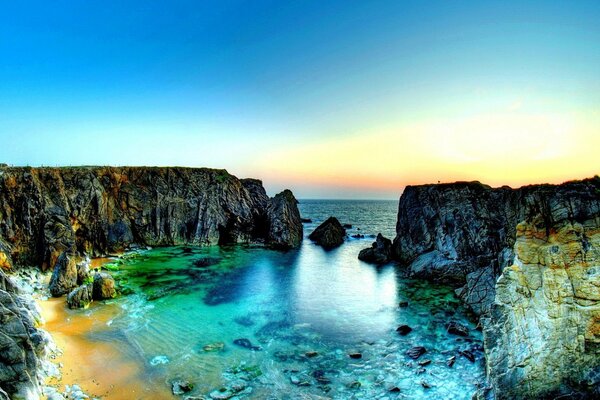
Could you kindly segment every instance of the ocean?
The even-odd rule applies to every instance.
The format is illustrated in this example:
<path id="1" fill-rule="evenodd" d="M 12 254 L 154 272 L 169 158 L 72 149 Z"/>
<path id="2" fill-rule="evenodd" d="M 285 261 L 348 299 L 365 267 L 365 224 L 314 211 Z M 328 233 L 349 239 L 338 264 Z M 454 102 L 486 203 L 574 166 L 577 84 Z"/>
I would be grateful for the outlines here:
<path id="1" fill-rule="evenodd" d="M 377 232 L 393 239 L 398 201 L 371 201 L 301 200 L 299 206 L 302 216 L 313 221 L 305 224 L 305 240 L 299 249 L 286 252 L 271 250 L 258 246 L 171 247 L 140 251 L 112 264 L 113 274 L 128 293 L 112 301 L 121 311 L 107 323 L 106 329 L 89 331 L 87 339 L 120 347 L 120 354 L 139 367 L 139 379 L 143 381 L 149 393 L 138 398 L 172 398 L 190 396 L 212 399 L 391 399 L 395 398 L 470 399 L 484 375 L 484 359 L 479 353 L 482 338 L 471 316 L 449 288 L 404 278 L 396 265 L 375 266 L 359 261 L 356 256 L 361 249 L 370 246 Z M 311 242 L 306 236 L 321 222 L 333 215 L 343 223 L 350 224 L 349 235 L 362 234 L 364 238 L 350 238 L 339 248 L 327 251 Z M 446 331 L 448 321 L 457 321 L 470 329 L 469 337 L 454 336 Z M 189 382 L 191 390 L 180 396 L 171 394 L 175 382 Z M 423 346 L 426 352 L 416 360 L 405 353 L 416 346 Z M 408 325 L 413 331 L 403 336 L 395 330 L 400 325 Z M 475 355 L 475 361 L 460 355 L 465 350 Z M 94 305 L 90 310 L 77 312 L 92 314 L 102 305 Z M 399 308 L 399 302 L 407 302 L 407 306 Z M 456 361 L 449 367 L 452 356 Z"/>

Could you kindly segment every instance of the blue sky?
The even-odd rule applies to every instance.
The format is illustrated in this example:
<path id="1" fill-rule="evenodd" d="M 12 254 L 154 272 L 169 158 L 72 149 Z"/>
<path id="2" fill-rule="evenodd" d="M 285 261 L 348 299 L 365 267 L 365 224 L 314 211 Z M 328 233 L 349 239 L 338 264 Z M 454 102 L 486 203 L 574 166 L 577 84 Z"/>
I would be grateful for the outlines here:
<path id="1" fill-rule="evenodd" d="M 554 2 L 288 1 L 219 1 L 128 2 L 96 1 L 13 2 L 1 5 L 0 21 L 0 161 L 21 165 L 72 165 L 77 164 L 206 166 L 224 168 L 237 175 L 261 177 L 271 192 L 289 186 L 301 197 L 397 197 L 405 184 L 458 179 L 478 179 L 497 184 L 517 184 L 582 177 L 600 171 L 598 161 L 591 159 L 574 167 L 573 161 L 589 157 L 589 140 L 600 137 L 600 2 Z M 449 137 L 452 145 L 476 143 L 470 154 L 439 154 Z M 527 160 L 511 169 L 506 166 L 516 154 Z M 575 145 L 539 148 L 540 141 Z M 483 165 L 471 156 L 474 152 L 495 163 Z M 521 137 L 505 130 L 526 126 Z M 506 128 L 488 130 L 489 121 Z"/>

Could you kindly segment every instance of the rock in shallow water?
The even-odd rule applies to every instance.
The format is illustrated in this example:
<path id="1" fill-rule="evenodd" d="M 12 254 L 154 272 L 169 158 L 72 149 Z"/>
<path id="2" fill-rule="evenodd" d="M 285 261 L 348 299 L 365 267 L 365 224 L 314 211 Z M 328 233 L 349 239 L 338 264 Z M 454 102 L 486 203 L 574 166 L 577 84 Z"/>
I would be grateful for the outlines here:
<path id="1" fill-rule="evenodd" d="M 194 386 L 193 384 L 186 380 L 177 380 L 172 383 L 172 391 L 174 395 L 182 395 L 192 390 Z"/>
<path id="2" fill-rule="evenodd" d="M 320 245 L 324 248 L 329 249 L 339 246 L 343 243 L 346 235 L 346 231 L 340 223 L 335 217 L 330 217 L 320 225 L 309 235 L 309 239 Z"/>
<path id="3" fill-rule="evenodd" d="M 94 274 L 93 289 L 93 296 L 95 300 L 102 300 L 114 298 L 116 295 L 115 282 L 113 278 L 110 274 L 103 272 Z"/>
<path id="4" fill-rule="evenodd" d="M 410 358 L 417 359 L 427 352 L 426 348 L 422 346 L 416 346 L 406 351 L 406 356 L 407 354 Z"/>
<path id="5" fill-rule="evenodd" d="M 375 241 L 370 248 L 367 248 L 360 251 L 358 258 L 363 261 L 378 264 L 383 264 L 388 262 L 391 260 L 392 242 L 391 240 L 384 237 L 379 233 Z"/>
<path id="6" fill-rule="evenodd" d="M 263 349 L 259 346 L 256 346 L 252 344 L 250 340 L 245 338 L 234 339 L 233 343 L 238 346 L 244 348 L 255 351 L 259 351 Z"/>
<path id="7" fill-rule="evenodd" d="M 67 304 L 69 308 L 73 309 L 82 308 L 86 308 L 90 305 L 93 300 L 93 284 L 86 284 L 79 287 L 70 292 L 67 298 Z"/>
<path id="8" fill-rule="evenodd" d="M 455 321 L 452 321 L 447 324 L 446 328 L 448 333 L 456 335 L 465 337 L 469 335 L 469 328 Z"/>
<path id="9" fill-rule="evenodd" d="M 412 331 L 412 328 L 410 326 L 406 325 L 400 325 L 396 330 L 400 335 L 404 336 L 408 334 Z"/>

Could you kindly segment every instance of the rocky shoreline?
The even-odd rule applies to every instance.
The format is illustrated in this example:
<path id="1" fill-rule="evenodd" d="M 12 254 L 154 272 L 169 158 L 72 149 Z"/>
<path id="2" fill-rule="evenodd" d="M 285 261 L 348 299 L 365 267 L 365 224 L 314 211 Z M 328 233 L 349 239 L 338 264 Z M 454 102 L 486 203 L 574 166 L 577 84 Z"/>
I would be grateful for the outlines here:
<path id="1" fill-rule="evenodd" d="M 41 393 L 43 364 L 47 357 L 49 339 L 47 333 L 40 329 L 41 319 L 29 294 L 23 294 L 3 271 L 23 270 L 23 266 L 37 266 L 42 271 L 53 271 L 49 286 L 52 296 L 69 295 L 69 306 L 85 307 L 93 300 L 110 298 L 115 295 L 114 282 L 110 275 L 100 272 L 90 274 L 81 261 L 88 257 L 98 257 L 121 252 L 133 246 L 205 245 L 237 243 L 257 243 L 277 249 L 296 248 L 302 240 L 303 231 L 296 200 L 289 189 L 269 199 L 259 179 L 239 179 L 223 170 L 199 168 L 102 167 L 38 168 L 1 166 L 0 171 L 0 307 L 2 325 L 0 329 L 0 378 L 1 396 L 17 399 L 38 399 Z"/>
<path id="2" fill-rule="evenodd" d="M 571 398 L 593 398 L 600 395 L 600 242 L 600 177 L 569 182 L 560 185 L 533 185 L 515 189 L 504 187 L 495 189 L 477 182 L 414 186 L 407 187 L 400 198 L 397 225 L 397 235 L 393 243 L 393 257 L 399 261 L 409 276 L 452 285 L 461 299 L 480 315 L 483 326 L 489 386 L 478 393 L 480 398 L 513 399 L 534 399 L 567 396 Z"/>

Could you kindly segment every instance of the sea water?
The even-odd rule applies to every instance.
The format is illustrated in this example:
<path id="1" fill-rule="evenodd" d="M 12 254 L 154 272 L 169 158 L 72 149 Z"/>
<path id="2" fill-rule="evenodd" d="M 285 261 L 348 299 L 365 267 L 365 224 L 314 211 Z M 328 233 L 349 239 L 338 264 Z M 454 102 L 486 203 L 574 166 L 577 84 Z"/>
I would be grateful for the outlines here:
<path id="1" fill-rule="evenodd" d="M 129 293 L 115 300 L 123 312 L 111 320 L 109 328 L 91 336 L 90 340 L 118 342 L 130 358 L 140 364 L 149 387 L 171 388 L 174 382 L 187 381 L 194 387 L 180 397 L 254 399 L 392 399 L 397 398 L 470 399 L 483 378 L 484 370 L 481 335 L 471 316 L 449 288 L 404 278 L 400 269 L 394 265 L 376 266 L 359 261 L 356 256 L 361 249 L 369 246 L 378 232 L 390 237 L 394 236 L 397 201 L 328 201 L 306 200 L 299 203 L 302 216 L 313 220 L 305 225 L 305 240 L 299 249 L 286 252 L 271 250 L 259 246 L 183 247 L 161 248 L 138 252 L 121 261 L 115 276 Z M 353 227 L 348 229 L 349 236 L 361 234 L 364 238 L 350 238 L 339 248 L 326 251 L 306 238 L 318 224 L 332 215 Z M 451 320 L 470 328 L 466 337 L 449 334 L 446 327 Z M 405 353 L 414 346 L 423 346 L 427 351 L 415 361 Z M 395 331 L 399 325 L 409 325 L 413 330 L 404 337 Z M 476 359 L 470 360 L 464 354 L 473 355 Z"/>

